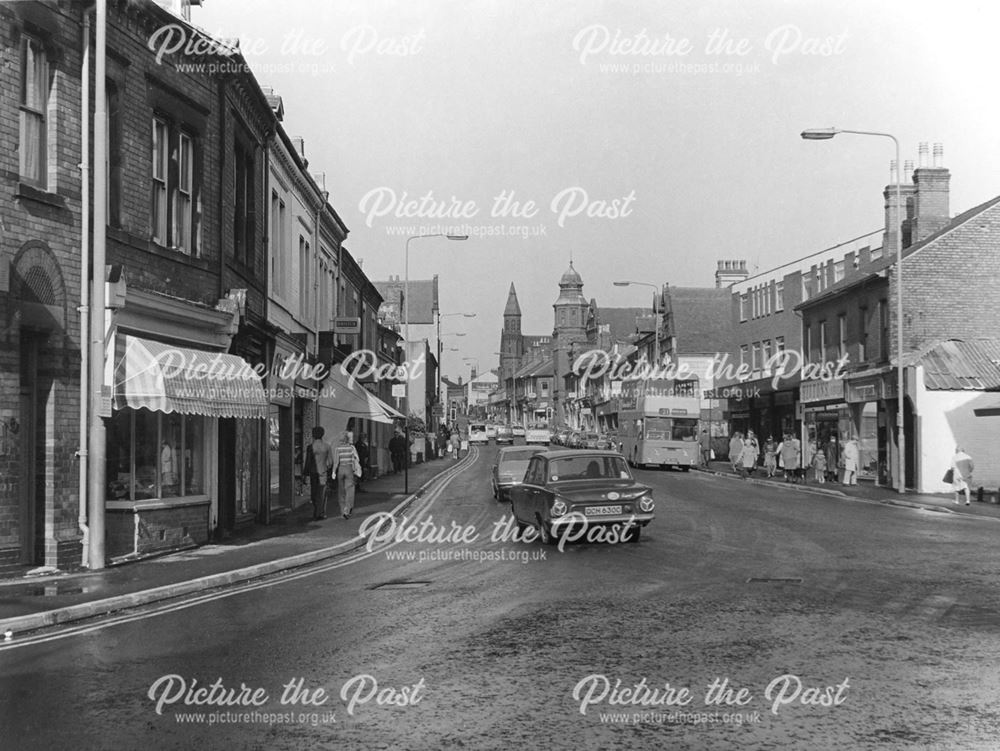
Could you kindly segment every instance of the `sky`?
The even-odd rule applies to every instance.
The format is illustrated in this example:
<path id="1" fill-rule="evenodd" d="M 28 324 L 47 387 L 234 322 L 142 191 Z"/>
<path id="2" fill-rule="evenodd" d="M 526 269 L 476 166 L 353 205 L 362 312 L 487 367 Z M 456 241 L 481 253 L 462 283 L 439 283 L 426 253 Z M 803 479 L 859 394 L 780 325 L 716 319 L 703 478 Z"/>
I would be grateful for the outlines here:
<path id="1" fill-rule="evenodd" d="M 304 138 L 310 172 L 324 173 L 331 203 L 351 230 L 345 245 L 374 281 L 404 274 L 407 236 L 451 232 L 470 235 L 464 242 L 429 237 L 410 242 L 409 278 L 439 277 L 442 313 L 476 313 L 444 319 L 445 344 L 444 373 L 467 376 L 472 356 L 483 370 L 495 366 L 509 284 L 516 284 L 526 334 L 551 334 L 559 279 L 571 260 L 584 281 L 584 295 L 603 307 L 651 305 L 650 288 L 612 286 L 615 279 L 681 286 L 713 286 L 717 260 L 741 259 L 761 271 L 883 227 L 883 193 L 895 153 L 890 139 L 843 134 L 829 141 L 802 141 L 804 128 L 829 126 L 891 133 L 899 139 L 903 160 L 917 160 L 918 142 L 942 143 L 951 178 L 951 213 L 955 215 L 1000 193 L 999 99 L 995 94 L 995 32 L 1000 26 L 1000 2 L 758 0 L 639 1 L 421 0 L 206 0 L 192 11 L 192 22 L 217 36 L 236 38 L 261 84 L 283 96 L 286 132 Z"/>

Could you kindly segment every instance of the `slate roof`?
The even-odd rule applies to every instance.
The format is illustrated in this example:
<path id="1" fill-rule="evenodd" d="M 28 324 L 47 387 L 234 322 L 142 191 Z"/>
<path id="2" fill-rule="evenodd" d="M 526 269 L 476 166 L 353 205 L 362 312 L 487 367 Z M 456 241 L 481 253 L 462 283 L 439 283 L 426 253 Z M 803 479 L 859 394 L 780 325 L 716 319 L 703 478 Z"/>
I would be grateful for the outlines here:
<path id="1" fill-rule="evenodd" d="M 636 333 L 641 319 L 645 317 L 652 317 L 652 311 L 648 308 L 628 308 L 596 307 L 596 313 L 597 323 L 609 325 L 612 341 L 625 342 L 631 341 Z"/>
<path id="2" fill-rule="evenodd" d="M 824 301 L 844 290 L 858 285 L 876 277 L 895 264 L 895 255 L 891 254 L 857 270 L 848 271 L 842 280 L 795 306 L 795 310 L 802 310 L 819 302 Z M 1000 202 L 1000 195 L 958 215 L 940 229 L 921 241 L 903 249 L 902 254 L 904 260 L 946 234 L 982 213 Z"/>
<path id="3" fill-rule="evenodd" d="M 534 360 L 526 364 L 522 367 L 514 374 L 514 378 L 525 378 L 551 376 L 554 374 L 554 365 L 553 358 L 549 357 L 542 360 Z"/>

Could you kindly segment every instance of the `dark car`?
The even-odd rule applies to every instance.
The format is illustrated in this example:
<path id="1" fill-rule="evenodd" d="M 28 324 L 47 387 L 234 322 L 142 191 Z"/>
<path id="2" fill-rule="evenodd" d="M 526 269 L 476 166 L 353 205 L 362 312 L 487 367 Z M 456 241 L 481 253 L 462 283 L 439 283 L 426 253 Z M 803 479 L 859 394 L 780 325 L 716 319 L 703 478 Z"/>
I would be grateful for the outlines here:
<path id="1" fill-rule="evenodd" d="M 519 446 L 502 448 L 498 451 L 491 472 L 491 486 L 494 498 L 503 501 L 507 500 L 507 492 L 511 486 L 520 484 L 524 476 L 531 457 L 547 449 L 543 446 Z"/>
<path id="2" fill-rule="evenodd" d="M 558 450 L 541 453 L 531 458 L 522 483 L 511 487 L 507 493 L 518 529 L 531 527 L 537 530 L 543 543 L 551 544 L 560 539 L 616 542 L 623 541 L 638 542 L 642 528 L 654 518 L 654 504 L 651 488 L 635 481 L 622 455 L 608 451 L 577 451 Z"/>

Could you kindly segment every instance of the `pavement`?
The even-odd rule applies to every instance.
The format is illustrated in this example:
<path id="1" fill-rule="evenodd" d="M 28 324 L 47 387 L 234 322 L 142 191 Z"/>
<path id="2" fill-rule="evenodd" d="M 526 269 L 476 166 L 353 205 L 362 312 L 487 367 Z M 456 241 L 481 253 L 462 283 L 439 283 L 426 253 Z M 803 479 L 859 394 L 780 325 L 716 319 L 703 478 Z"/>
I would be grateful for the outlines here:
<path id="1" fill-rule="evenodd" d="M 890 488 L 877 486 L 873 481 L 860 480 L 857 485 L 848 486 L 837 482 L 818 483 L 813 479 L 800 483 L 787 483 L 781 475 L 771 479 L 764 477 L 762 468 L 758 468 L 748 479 L 742 480 L 727 461 L 713 461 L 706 467 L 697 468 L 701 471 L 732 479 L 737 482 L 747 482 L 759 485 L 770 486 L 811 494 L 819 494 L 847 499 L 918 508 L 945 513 L 963 514 L 1000 519 L 1000 489 L 984 489 L 982 502 L 978 501 L 976 487 L 971 490 L 971 503 L 967 506 L 962 495 L 960 504 L 954 504 L 954 494 L 931 494 L 910 492 L 901 493 Z"/>
<path id="2" fill-rule="evenodd" d="M 407 487 L 409 493 L 404 492 L 404 474 L 391 474 L 363 482 L 363 492 L 356 493 L 355 508 L 350 519 L 343 519 L 335 498 L 327 506 L 328 519 L 312 521 L 312 506 L 307 502 L 268 525 L 256 525 L 233 535 L 229 539 L 151 558 L 113 565 L 100 571 L 54 572 L 50 570 L 20 571 L 0 579 L 0 639 L 9 640 L 24 632 L 107 614 L 257 578 L 341 555 L 364 545 L 365 539 L 358 533 L 366 517 L 381 512 L 401 513 L 438 475 L 459 463 L 453 459 L 437 459 L 410 467 Z"/>

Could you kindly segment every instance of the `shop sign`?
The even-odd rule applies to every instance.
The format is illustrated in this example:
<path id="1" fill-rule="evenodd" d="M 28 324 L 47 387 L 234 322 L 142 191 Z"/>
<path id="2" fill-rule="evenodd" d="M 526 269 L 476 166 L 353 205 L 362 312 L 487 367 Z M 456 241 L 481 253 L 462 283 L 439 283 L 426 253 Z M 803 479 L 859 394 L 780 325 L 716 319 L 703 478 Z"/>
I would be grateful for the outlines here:
<path id="1" fill-rule="evenodd" d="M 794 395 L 792 391 L 782 391 L 773 393 L 773 402 L 775 406 L 785 406 L 792 405 L 794 401 Z"/>
<path id="2" fill-rule="evenodd" d="M 803 380 L 800 385 L 800 399 L 802 403 L 811 403 L 823 401 L 844 401 L 844 381 L 839 379 L 826 380 Z"/>
<path id="3" fill-rule="evenodd" d="M 336 317 L 333 322 L 333 330 L 335 334 L 352 335 L 356 335 L 361 333 L 361 321 L 360 317 Z"/>
<path id="4" fill-rule="evenodd" d="M 880 378 L 876 378 L 847 383 L 847 402 L 860 403 L 880 400 L 883 396 L 882 382 Z"/>

